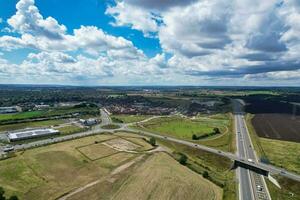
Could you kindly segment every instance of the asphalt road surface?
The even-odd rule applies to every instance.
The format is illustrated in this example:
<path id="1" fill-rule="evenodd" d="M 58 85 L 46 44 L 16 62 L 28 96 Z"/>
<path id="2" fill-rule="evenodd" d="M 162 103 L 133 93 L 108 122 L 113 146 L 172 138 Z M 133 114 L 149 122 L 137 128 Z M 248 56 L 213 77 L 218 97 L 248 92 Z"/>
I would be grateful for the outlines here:
<path id="1" fill-rule="evenodd" d="M 102 126 L 105 125 L 112 123 L 111 118 L 110 119 L 109 115 L 105 109 L 100 109 L 101 117 L 101 124 Z"/>
<path id="2" fill-rule="evenodd" d="M 244 168 L 238 167 L 237 170 L 237 175 L 239 186 L 239 200 L 270 200 L 271 198 L 266 184 L 263 176 Z M 257 159 L 248 131 L 246 127 L 246 124 L 244 120 L 244 114 L 242 111 L 243 106 L 241 100 L 233 100 L 234 106 L 235 125 L 236 131 L 237 151 L 237 155 L 244 158 L 250 162 L 256 163 Z"/>

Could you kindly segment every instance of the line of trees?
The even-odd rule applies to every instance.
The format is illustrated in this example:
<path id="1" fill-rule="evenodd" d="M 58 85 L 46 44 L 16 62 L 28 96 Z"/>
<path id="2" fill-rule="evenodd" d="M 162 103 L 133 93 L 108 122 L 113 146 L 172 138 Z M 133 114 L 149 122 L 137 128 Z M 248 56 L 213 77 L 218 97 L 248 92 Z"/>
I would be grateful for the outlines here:
<path id="1" fill-rule="evenodd" d="M 10 196 L 8 199 L 4 196 L 5 192 L 5 191 L 1 186 L 0 189 L 0 200 L 19 200 L 19 198 L 15 195 Z"/>
<path id="2" fill-rule="evenodd" d="M 221 133 L 219 129 L 220 128 L 215 128 L 214 127 L 213 132 L 204 134 L 199 136 L 195 134 L 192 135 L 192 139 L 195 140 L 203 139 L 204 138 L 218 134 L 220 134 Z"/>

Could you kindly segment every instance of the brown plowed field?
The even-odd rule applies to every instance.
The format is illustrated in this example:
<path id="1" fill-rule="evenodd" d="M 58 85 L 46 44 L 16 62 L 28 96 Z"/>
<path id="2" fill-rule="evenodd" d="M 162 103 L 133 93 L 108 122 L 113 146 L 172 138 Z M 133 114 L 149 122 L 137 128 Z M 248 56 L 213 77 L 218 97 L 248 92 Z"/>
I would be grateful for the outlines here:
<path id="1" fill-rule="evenodd" d="M 252 123 L 255 129 L 258 136 L 266 138 L 282 140 L 297 142 L 300 142 L 300 116 L 297 116 L 293 118 L 292 115 L 284 114 L 256 114 L 254 118 L 252 119 Z"/>

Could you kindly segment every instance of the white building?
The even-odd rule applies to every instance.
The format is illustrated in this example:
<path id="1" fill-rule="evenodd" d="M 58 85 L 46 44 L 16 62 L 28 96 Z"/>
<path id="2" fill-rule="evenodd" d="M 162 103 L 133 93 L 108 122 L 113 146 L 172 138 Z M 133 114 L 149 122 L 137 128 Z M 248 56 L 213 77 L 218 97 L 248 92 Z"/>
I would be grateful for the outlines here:
<path id="1" fill-rule="evenodd" d="M 29 139 L 46 136 L 52 135 L 56 135 L 60 133 L 58 130 L 47 128 L 40 128 L 38 129 L 26 129 L 18 131 L 16 131 L 8 133 L 8 137 L 10 141 L 15 141 Z"/>
<path id="2" fill-rule="evenodd" d="M 50 105 L 42 104 L 38 105 L 35 105 L 35 109 L 38 110 L 46 109 L 50 108 Z"/>
<path id="3" fill-rule="evenodd" d="M 15 113 L 21 111 L 21 108 L 17 106 L 14 106 L 10 107 L 0 107 L 0 114 L 13 113 Z"/>
<path id="4" fill-rule="evenodd" d="M 87 126 L 91 126 L 97 124 L 98 124 L 98 120 L 93 118 L 89 118 L 91 119 L 82 119 L 78 120 L 84 125 Z"/>

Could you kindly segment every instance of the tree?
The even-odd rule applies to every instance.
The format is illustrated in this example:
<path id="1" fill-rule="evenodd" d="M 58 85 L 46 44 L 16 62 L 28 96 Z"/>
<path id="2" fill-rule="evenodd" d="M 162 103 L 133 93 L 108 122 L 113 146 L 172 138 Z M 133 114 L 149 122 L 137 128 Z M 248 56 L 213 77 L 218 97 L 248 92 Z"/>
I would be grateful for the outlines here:
<path id="1" fill-rule="evenodd" d="M 199 138 L 198 139 L 197 135 L 193 134 L 192 137 L 193 140 L 198 140 Z"/>
<path id="2" fill-rule="evenodd" d="M 270 164 L 270 163 L 269 159 L 265 156 L 262 156 L 260 159 L 261 162 L 263 163 Z"/>
<path id="3" fill-rule="evenodd" d="M 208 172 L 206 171 L 203 172 L 203 177 L 206 178 L 210 177 L 209 176 Z"/>
<path id="4" fill-rule="evenodd" d="M 213 130 L 215 134 L 220 134 L 220 132 L 219 128 L 214 128 Z"/>
<path id="5" fill-rule="evenodd" d="M 149 141 L 149 143 L 153 146 L 157 145 L 156 144 L 156 139 L 153 137 L 151 137 Z"/>
<path id="6" fill-rule="evenodd" d="M 14 195 L 12 196 L 7 200 L 19 200 L 19 199 L 16 195 Z"/>
<path id="7" fill-rule="evenodd" d="M 5 200 L 6 199 L 4 195 L 5 192 L 3 188 L 1 186 L 0 188 L 0 200 Z"/>
<path id="8" fill-rule="evenodd" d="M 186 165 L 188 158 L 185 154 L 181 154 L 179 161 L 180 164 L 185 165 Z"/>

